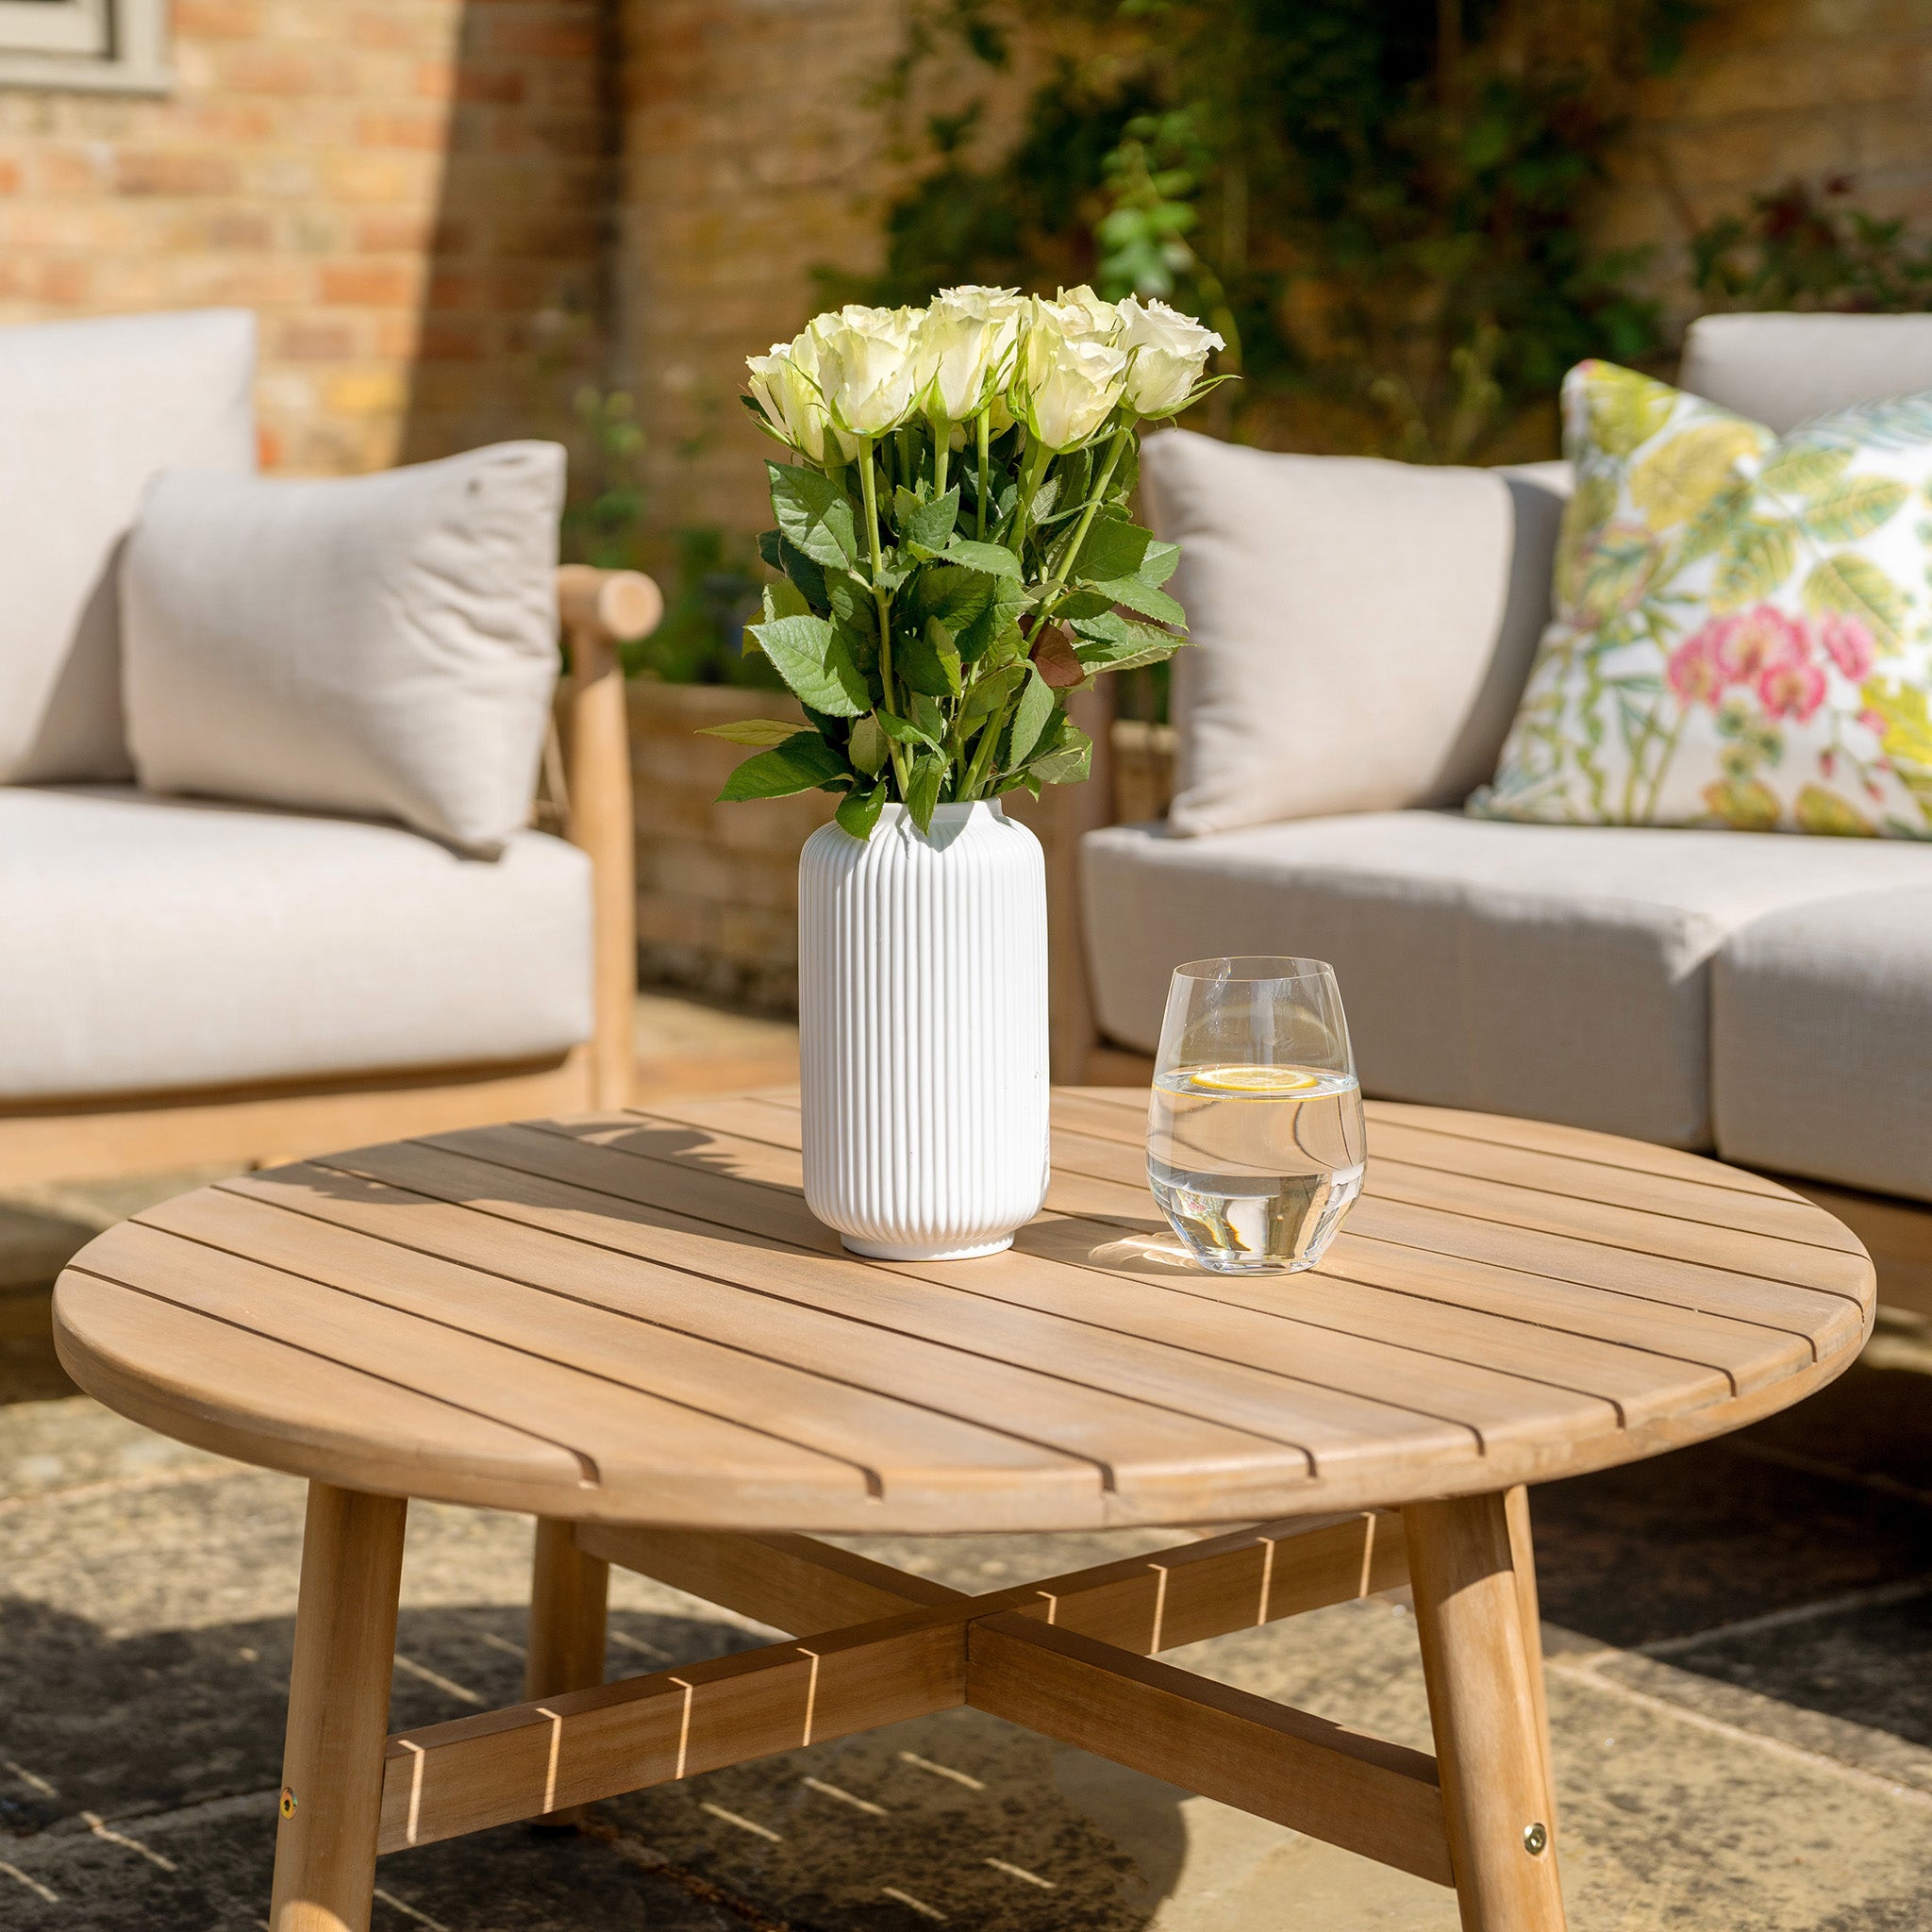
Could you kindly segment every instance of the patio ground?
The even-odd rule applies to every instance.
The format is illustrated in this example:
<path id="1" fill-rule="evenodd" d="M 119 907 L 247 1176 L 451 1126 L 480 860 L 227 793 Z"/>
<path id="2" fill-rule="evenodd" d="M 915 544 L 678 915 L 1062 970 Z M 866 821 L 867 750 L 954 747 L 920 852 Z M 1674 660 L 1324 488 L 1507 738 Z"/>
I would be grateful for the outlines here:
<path id="1" fill-rule="evenodd" d="M 1719 1443 L 1535 1491 L 1569 1904 L 1575 1932 L 1924 1932 L 1932 1913 L 1932 1322 L 1890 1309 L 1859 1365 L 1808 1405 Z M 46 1282 L 93 1228 L 207 1175 L 178 1174 L 12 1197 L 0 1221 L 0 1932 L 242 1932 L 263 1925 L 302 1509 L 301 1485 L 165 1442 L 73 1392 L 45 1341 Z M 608 1804 L 580 1838 L 507 1829 L 385 1861 L 374 1932 L 1452 1932 L 1450 1894 L 971 1712 L 955 1712 Z M 412 1509 L 393 1722 L 421 1724 L 517 1696 L 528 1523 L 438 1505 Z M 1410 1618 L 1399 1592 L 1175 1654 L 1188 1666 L 1426 1749 L 1428 1728 Z M 728 1088 L 786 1078 L 795 1039 L 783 1025 L 654 996 L 639 1006 L 641 1089 Z M 1148 1535 L 957 1539 L 861 1545 L 964 1588 L 987 1588 L 1173 1540 Z M 767 1635 L 656 1584 L 613 1579 L 612 1674 L 715 1654 Z"/>

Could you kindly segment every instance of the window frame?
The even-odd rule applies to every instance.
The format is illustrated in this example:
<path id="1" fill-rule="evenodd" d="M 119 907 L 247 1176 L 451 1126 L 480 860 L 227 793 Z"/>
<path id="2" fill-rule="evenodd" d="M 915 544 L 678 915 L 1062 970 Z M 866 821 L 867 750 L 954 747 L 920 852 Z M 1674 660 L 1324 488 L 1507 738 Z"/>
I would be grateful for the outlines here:
<path id="1" fill-rule="evenodd" d="M 0 88 L 167 93 L 174 84 L 168 62 L 168 0 L 0 0 Z"/>

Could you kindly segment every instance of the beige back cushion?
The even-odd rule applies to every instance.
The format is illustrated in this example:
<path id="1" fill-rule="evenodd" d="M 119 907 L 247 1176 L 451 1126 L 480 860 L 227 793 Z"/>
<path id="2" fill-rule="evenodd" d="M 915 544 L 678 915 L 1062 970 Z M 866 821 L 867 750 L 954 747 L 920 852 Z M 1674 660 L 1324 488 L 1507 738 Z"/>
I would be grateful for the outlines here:
<path id="1" fill-rule="evenodd" d="M 172 464 L 245 474 L 256 462 L 251 394 L 255 357 L 255 319 L 245 311 L 218 309 L 0 328 L 0 783 L 125 778 L 131 774 L 121 705 L 119 552 L 150 478 Z"/>
<path id="2" fill-rule="evenodd" d="M 1784 434 L 1819 414 L 1932 389 L 1932 314 L 1874 315 L 1764 313 L 1707 316 L 1694 323 L 1688 333 L 1677 386 Z"/>
<path id="3" fill-rule="evenodd" d="M 1416 466 L 1379 459 L 1278 455 L 1174 430 L 1147 438 L 1141 471 L 1148 513 L 1158 534 L 1182 547 L 1171 589 L 1187 609 L 1194 643 L 1174 658 L 1176 790 L 1169 822 L 1189 835 L 1305 817 L 1456 803 L 1492 772 L 1547 614 L 1550 576 L 1568 474 L 1555 463 L 1509 471 Z"/>
<path id="4" fill-rule="evenodd" d="M 393 818 L 475 855 L 493 856 L 527 819 L 558 663 L 554 580 L 566 454 L 556 444 L 523 441 L 372 476 L 275 481 L 188 471 L 165 474 L 151 489 L 125 558 L 125 694 L 130 745 L 140 781 L 149 789 Z"/>

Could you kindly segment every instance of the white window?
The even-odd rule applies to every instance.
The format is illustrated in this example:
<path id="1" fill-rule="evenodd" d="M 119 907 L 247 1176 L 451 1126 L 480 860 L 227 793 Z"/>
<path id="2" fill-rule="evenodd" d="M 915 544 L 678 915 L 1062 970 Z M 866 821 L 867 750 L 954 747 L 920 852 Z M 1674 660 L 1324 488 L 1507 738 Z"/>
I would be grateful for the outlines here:
<path id="1" fill-rule="evenodd" d="M 166 62 L 166 0 L 0 0 L 0 86 L 160 92 L 170 85 Z"/>

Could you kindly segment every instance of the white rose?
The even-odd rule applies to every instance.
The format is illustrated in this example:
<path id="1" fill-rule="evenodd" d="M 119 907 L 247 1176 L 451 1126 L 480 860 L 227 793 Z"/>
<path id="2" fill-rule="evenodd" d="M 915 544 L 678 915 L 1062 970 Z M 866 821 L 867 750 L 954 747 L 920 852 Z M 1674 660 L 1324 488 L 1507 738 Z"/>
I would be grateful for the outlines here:
<path id="1" fill-rule="evenodd" d="M 1014 291 L 971 285 L 941 291 L 920 322 L 915 347 L 921 405 L 929 412 L 957 423 L 976 415 L 1005 378 L 1017 340 L 1024 305 Z"/>
<path id="2" fill-rule="evenodd" d="M 775 343 L 767 356 L 747 358 L 750 392 L 777 433 L 808 460 L 824 468 L 851 460 L 857 444 L 832 423 L 820 382 L 821 361 L 817 341 L 808 329 L 789 344 Z"/>
<path id="3" fill-rule="evenodd" d="M 1124 325 L 1120 346 L 1136 353 L 1126 390 L 1128 404 L 1142 417 L 1159 418 L 1173 415 L 1202 376 L 1209 352 L 1226 346 L 1222 336 L 1157 299 L 1143 305 L 1130 294 L 1119 308 Z"/>
<path id="4" fill-rule="evenodd" d="M 898 428 L 912 412 L 917 366 L 911 350 L 919 315 L 909 308 L 890 309 L 850 305 L 837 312 L 821 315 L 809 326 L 820 352 L 820 379 L 835 425 L 858 436 L 875 437 Z"/>
<path id="5" fill-rule="evenodd" d="M 1118 341 L 1123 325 L 1123 309 L 1099 298 L 1091 286 L 1083 284 L 1072 291 L 1061 290 L 1054 305 L 1068 337 L 1077 341 L 1097 341 L 1111 344 Z"/>
<path id="6" fill-rule="evenodd" d="M 1128 353 L 1092 336 L 1068 334 L 1066 307 L 1033 298 L 1021 340 L 1018 371 L 1008 398 L 1013 411 L 1045 448 L 1058 452 L 1081 444 L 1093 435 L 1120 399 L 1128 369 Z"/>

